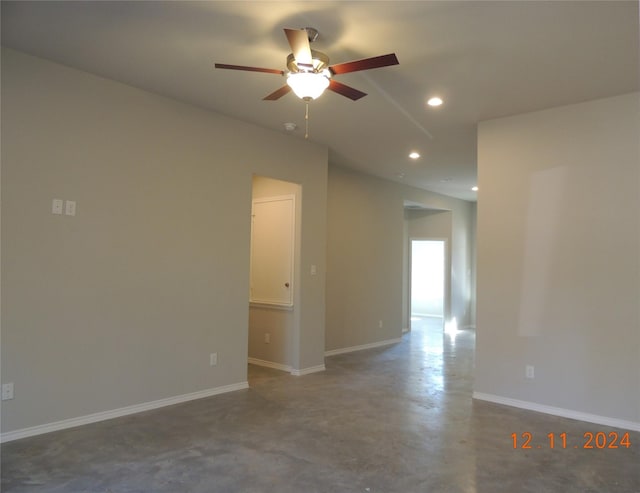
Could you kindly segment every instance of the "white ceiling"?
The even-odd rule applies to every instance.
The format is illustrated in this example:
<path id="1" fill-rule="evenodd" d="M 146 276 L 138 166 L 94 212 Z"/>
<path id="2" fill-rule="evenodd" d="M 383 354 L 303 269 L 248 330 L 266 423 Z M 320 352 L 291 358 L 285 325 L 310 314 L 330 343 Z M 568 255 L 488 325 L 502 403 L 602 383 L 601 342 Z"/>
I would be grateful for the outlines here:
<path id="1" fill-rule="evenodd" d="M 330 92 L 310 104 L 310 139 L 329 146 L 331 163 L 349 166 L 376 175 L 467 200 L 475 200 L 476 158 L 476 126 L 479 121 L 639 90 L 639 55 L 638 2 L 444 1 L 269 2 L 235 1 L 126 1 L 14 2 L 2 0 L 1 7 L 3 45 L 285 133 L 283 122 L 299 124 L 291 138 L 304 138 L 304 103 L 291 93 L 276 102 L 261 99 L 285 83 L 278 75 L 214 69 L 214 62 L 284 69 L 289 47 L 282 28 L 316 27 L 321 34 L 312 47 L 330 55 L 331 64 L 396 52 L 400 65 L 336 76 L 338 80 L 369 94 L 356 102 Z M 440 95 L 446 103 L 433 110 L 424 103 L 430 95 Z M 407 157 L 415 149 L 423 156 L 415 162 Z"/>

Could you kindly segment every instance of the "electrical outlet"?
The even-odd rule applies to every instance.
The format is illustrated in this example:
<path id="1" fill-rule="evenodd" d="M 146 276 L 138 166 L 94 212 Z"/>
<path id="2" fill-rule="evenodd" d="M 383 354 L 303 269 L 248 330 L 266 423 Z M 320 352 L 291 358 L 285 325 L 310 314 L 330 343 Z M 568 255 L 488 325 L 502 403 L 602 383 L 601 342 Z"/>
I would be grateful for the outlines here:
<path id="1" fill-rule="evenodd" d="M 270 335 L 269 333 L 265 333 L 264 338 L 264 342 L 267 344 L 271 343 L 270 342 Z"/>
<path id="2" fill-rule="evenodd" d="M 527 365 L 525 368 L 525 375 L 527 379 L 533 379 L 535 378 L 534 367 L 533 365 Z"/>
<path id="3" fill-rule="evenodd" d="M 217 360 L 218 358 L 217 353 L 211 353 L 210 356 L 210 366 L 216 366 L 217 364 Z"/>
<path id="4" fill-rule="evenodd" d="M 14 398 L 14 383 L 5 383 L 7 384 L 2 384 L 1 399 L 2 400 L 10 400 Z"/>

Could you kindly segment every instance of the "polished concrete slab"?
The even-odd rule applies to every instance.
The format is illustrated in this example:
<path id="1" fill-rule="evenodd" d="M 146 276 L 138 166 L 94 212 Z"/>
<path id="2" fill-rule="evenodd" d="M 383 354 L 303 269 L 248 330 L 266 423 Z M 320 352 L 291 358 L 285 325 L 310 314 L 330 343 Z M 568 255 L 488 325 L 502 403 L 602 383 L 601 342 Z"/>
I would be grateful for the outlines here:
<path id="1" fill-rule="evenodd" d="M 472 400 L 474 331 L 460 331 L 456 336 L 444 335 L 426 320 L 419 320 L 398 345 L 326 358 L 327 372 L 295 377 L 275 370 L 249 366 L 250 389 L 4 444 L 2 448 L 2 492 L 181 493 L 241 492 L 245 493 L 382 492 L 492 493 L 507 492 L 640 493 L 640 433 L 630 433 L 631 447 L 583 449 L 585 433 L 624 433 L 620 430 Z M 531 449 L 523 449 L 523 432 L 532 434 Z M 563 448 L 560 433 L 566 433 L 567 448 Z M 554 432 L 554 449 L 550 446 L 548 434 Z M 512 433 L 519 437 L 514 450 Z"/>

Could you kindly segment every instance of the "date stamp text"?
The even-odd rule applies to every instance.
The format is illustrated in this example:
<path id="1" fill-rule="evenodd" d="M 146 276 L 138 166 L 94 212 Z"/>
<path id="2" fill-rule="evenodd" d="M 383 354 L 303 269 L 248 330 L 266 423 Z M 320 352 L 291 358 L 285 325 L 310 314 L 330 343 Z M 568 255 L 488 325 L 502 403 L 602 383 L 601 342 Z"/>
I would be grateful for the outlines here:
<path id="1" fill-rule="evenodd" d="M 629 432 L 619 433 L 615 431 L 608 432 L 601 431 L 597 432 L 585 432 L 581 438 L 571 437 L 566 433 L 548 433 L 544 439 L 535 436 L 530 432 L 516 433 L 511 434 L 513 449 L 613 449 L 624 448 L 629 449 L 632 445 Z"/>

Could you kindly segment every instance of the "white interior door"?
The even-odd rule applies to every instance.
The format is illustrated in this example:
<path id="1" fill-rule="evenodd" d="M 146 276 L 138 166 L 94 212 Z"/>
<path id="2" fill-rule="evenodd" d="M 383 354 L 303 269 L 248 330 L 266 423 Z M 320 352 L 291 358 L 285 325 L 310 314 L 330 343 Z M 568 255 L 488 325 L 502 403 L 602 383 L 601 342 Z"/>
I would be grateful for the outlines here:
<path id="1" fill-rule="evenodd" d="M 250 283 L 250 302 L 257 303 L 289 306 L 293 305 L 293 266 L 295 213 L 294 204 L 294 196 L 282 196 L 253 200 L 251 250 Z"/>

